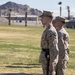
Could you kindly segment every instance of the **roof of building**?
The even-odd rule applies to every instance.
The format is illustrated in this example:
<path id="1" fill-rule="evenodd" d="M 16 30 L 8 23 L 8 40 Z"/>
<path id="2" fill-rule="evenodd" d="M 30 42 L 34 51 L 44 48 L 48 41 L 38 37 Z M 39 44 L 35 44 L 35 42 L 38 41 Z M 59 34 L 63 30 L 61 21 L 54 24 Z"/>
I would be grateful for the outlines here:
<path id="1" fill-rule="evenodd" d="M 11 17 L 25 17 L 25 15 L 11 15 Z M 36 15 L 27 15 L 27 17 L 39 17 Z M 3 15 L 0 16 L 3 17 L 7 17 L 9 16 Z"/>

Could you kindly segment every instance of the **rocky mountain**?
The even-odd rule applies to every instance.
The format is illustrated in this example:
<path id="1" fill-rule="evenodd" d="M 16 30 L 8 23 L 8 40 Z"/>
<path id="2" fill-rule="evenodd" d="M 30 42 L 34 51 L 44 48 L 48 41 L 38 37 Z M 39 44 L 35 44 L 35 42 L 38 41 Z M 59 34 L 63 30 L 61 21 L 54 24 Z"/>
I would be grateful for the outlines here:
<path id="1" fill-rule="evenodd" d="M 31 6 L 26 5 L 18 4 L 10 1 L 2 5 L 0 5 L 1 14 L 3 15 L 7 15 L 8 14 L 8 10 L 11 9 L 12 9 L 13 14 L 16 14 L 14 13 L 19 14 L 21 14 L 19 15 L 25 14 L 25 9 L 27 6 L 28 14 L 31 15 L 41 15 L 42 13 L 40 10 L 29 7 Z"/>

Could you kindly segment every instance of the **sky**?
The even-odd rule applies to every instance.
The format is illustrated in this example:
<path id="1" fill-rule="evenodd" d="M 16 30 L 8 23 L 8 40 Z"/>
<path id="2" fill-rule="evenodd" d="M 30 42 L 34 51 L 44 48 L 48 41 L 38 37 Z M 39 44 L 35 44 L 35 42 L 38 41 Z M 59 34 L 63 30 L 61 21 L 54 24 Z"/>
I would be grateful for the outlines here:
<path id="1" fill-rule="evenodd" d="M 70 8 L 70 14 L 71 16 L 75 16 L 75 0 L 1 0 L 0 3 L 0 5 L 4 4 L 9 1 L 21 4 L 26 5 L 24 4 L 31 6 L 29 7 L 34 8 L 42 11 L 45 10 L 53 12 L 54 17 L 55 16 L 59 16 L 60 14 L 60 10 L 59 12 L 60 5 L 57 3 L 62 2 L 62 6 L 61 4 L 62 10 L 62 16 L 68 16 L 67 7 L 68 5 Z"/>

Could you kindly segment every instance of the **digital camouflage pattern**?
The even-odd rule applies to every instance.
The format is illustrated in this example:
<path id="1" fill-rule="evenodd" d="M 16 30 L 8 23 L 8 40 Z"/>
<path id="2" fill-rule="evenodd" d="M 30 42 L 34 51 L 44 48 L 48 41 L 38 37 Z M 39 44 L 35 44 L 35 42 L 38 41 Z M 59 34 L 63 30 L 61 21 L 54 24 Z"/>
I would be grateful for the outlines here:
<path id="1" fill-rule="evenodd" d="M 59 55 L 59 60 L 56 68 L 57 74 L 55 75 L 65 75 L 65 72 L 66 68 L 69 58 L 69 36 L 65 29 L 62 27 L 62 29 L 58 30 L 57 29 L 58 35 L 58 41 Z"/>
<path id="2" fill-rule="evenodd" d="M 55 75 L 55 67 L 58 61 L 58 51 L 59 53 L 58 46 L 58 36 L 56 30 L 52 25 L 48 25 L 48 26 L 44 31 L 41 38 L 41 48 L 45 49 L 49 49 L 49 54 L 50 58 L 49 65 L 49 72 L 50 74 L 48 75 Z M 43 51 L 41 51 L 39 59 L 39 61 L 42 65 L 43 73 L 43 75 L 46 75 L 47 65 L 47 61 L 45 56 L 45 52 Z M 52 70 L 52 68 L 53 68 L 53 69 Z"/>

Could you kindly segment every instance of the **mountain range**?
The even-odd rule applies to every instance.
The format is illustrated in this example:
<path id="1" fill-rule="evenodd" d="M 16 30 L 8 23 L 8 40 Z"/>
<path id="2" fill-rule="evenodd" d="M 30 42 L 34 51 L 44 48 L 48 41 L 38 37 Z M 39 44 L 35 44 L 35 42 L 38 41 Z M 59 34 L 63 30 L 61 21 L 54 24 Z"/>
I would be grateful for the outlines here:
<path id="1" fill-rule="evenodd" d="M 14 2 L 13 2 L 10 1 L 2 5 L 0 5 L 1 14 L 3 15 L 7 15 L 8 14 L 8 10 L 11 9 L 12 9 L 13 14 L 16 14 L 14 13 L 21 15 L 25 14 L 25 8 L 27 8 L 27 11 L 29 15 L 38 15 L 38 16 L 42 14 L 42 11 L 41 11 L 37 9 L 31 8 L 30 6 L 26 5 L 19 4 Z"/>

